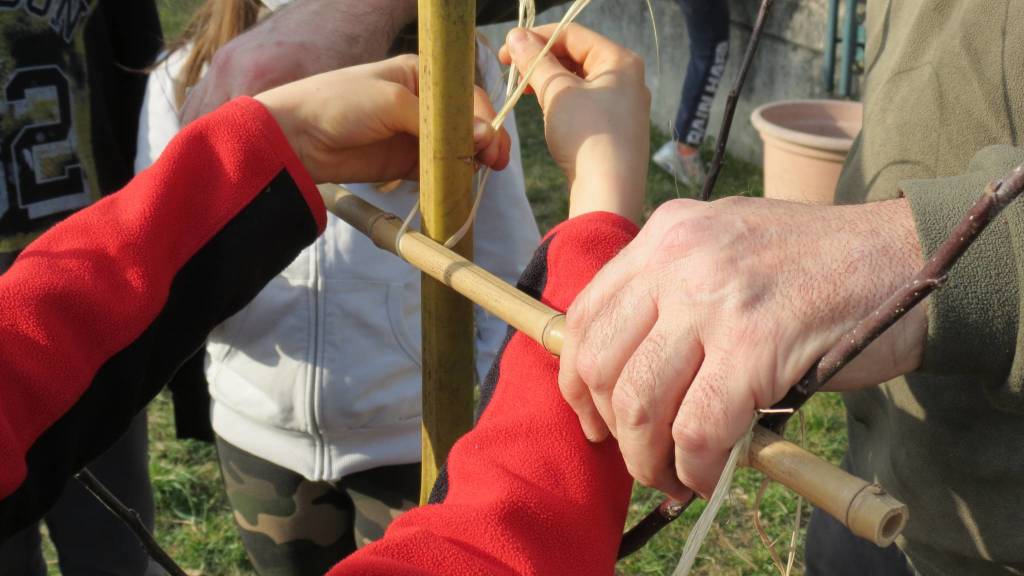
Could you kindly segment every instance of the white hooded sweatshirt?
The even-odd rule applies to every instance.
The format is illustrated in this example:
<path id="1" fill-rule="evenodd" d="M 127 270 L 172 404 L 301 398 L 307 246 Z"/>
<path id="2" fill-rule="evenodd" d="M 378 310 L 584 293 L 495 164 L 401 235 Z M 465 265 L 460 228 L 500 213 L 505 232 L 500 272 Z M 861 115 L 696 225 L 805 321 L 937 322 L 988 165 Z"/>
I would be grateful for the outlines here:
<path id="1" fill-rule="evenodd" d="M 233 445 L 312 480 L 333 480 L 374 467 L 417 462 L 420 458 L 420 275 L 414 268 L 375 246 L 355 229 L 329 214 L 326 231 L 241 311 L 213 331 L 207 349 L 207 375 L 213 400 L 212 419 L 215 432 Z M 510 167 L 490 176 L 474 229 L 474 260 L 506 281 L 515 283 L 539 242 L 539 233 L 527 200 L 514 115 L 510 115 L 504 126 L 513 139 Z M 136 172 L 150 166 L 180 127 L 172 82 L 185 60 L 185 51 L 176 52 L 151 74 L 140 120 Z M 481 379 L 487 372 L 507 331 L 505 323 L 477 308 L 476 313 L 476 366 Z M 391 192 L 381 193 L 369 185 L 347 185 L 350 190 L 384 210 L 403 216 L 410 211 L 418 196 L 418 184 L 407 181 Z M 478 42 L 478 67 L 496 110 L 504 100 L 503 75 L 493 51 Z"/>

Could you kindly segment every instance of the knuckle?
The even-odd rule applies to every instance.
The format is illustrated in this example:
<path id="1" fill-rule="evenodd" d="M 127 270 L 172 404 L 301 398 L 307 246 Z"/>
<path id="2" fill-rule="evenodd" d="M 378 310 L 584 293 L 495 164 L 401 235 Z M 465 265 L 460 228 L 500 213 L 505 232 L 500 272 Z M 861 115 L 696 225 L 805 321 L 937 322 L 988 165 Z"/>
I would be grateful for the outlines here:
<path id="1" fill-rule="evenodd" d="M 382 91 L 381 98 L 385 104 L 392 108 L 393 108 L 403 105 L 408 93 L 406 89 L 401 85 L 389 82 L 381 84 Z"/>
<path id="2" fill-rule="evenodd" d="M 626 459 L 626 465 L 627 471 L 632 478 L 639 483 L 647 487 L 657 487 L 658 483 L 658 479 L 656 475 L 651 473 L 648 469 L 634 465 L 633 461 Z"/>
<path id="3" fill-rule="evenodd" d="M 746 203 L 749 199 L 739 196 L 727 196 L 714 201 L 714 204 L 721 208 L 734 209 Z"/>
<path id="4" fill-rule="evenodd" d="M 569 307 L 566 313 L 566 329 L 571 334 L 582 334 L 591 317 L 591 290 L 585 289 L 572 303 Z"/>
<path id="5" fill-rule="evenodd" d="M 600 354 L 595 353 L 589 344 L 583 343 L 578 350 L 577 359 L 577 372 L 584 383 L 593 393 L 605 393 L 610 387 L 602 377 L 602 372 L 600 368 Z"/>
<path id="6" fill-rule="evenodd" d="M 558 381 L 559 389 L 564 399 L 572 405 L 574 405 L 585 399 L 586 393 L 585 387 L 580 384 L 579 380 L 569 375 L 564 370 L 559 373 Z"/>
<path id="7" fill-rule="evenodd" d="M 631 386 L 625 383 L 620 383 L 612 393 L 612 407 L 616 417 L 616 423 L 634 429 L 644 428 L 650 424 L 652 420 L 650 411 L 645 403 L 636 395 Z"/>
<path id="8" fill-rule="evenodd" d="M 234 61 L 234 47 L 232 43 L 228 43 L 223 46 L 214 53 L 210 61 L 210 72 L 219 71 L 227 67 L 230 63 Z"/>
<path id="9" fill-rule="evenodd" d="M 699 476 L 693 473 L 686 467 L 677 465 L 676 476 L 680 483 L 694 491 L 705 496 L 710 496 L 714 489 L 714 484 L 710 484 Z"/>
<path id="10" fill-rule="evenodd" d="M 670 257 L 678 257 L 688 252 L 704 239 L 697 227 L 688 222 L 682 222 L 671 226 L 664 234 L 658 249 L 659 253 L 666 254 Z"/>
<path id="11" fill-rule="evenodd" d="M 700 206 L 699 201 L 688 199 L 675 199 L 663 203 L 655 209 L 649 220 L 651 224 L 658 224 L 662 225 L 674 223 L 688 216 L 696 208 Z"/>
<path id="12" fill-rule="evenodd" d="M 701 426 L 691 425 L 684 421 L 677 419 L 673 424 L 671 432 L 673 441 L 676 447 L 684 454 L 699 454 L 708 450 L 710 446 L 709 440 L 707 435 Z"/>
<path id="13" fill-rule="evenodd" d="M 394 62 L 404 67 L 413 67 L 417 65 L 419 60 L 418 55 L 414 54 L 404 54 L 394 57 Z"/>
<path id="14" fill-rule="evenodd" d="M 639 54 L 632 50 L 628 49 L 623 49 L 619 58 L 619 64 L 621 68 L 637 75 L 643 76 L 645 69 L 645 61 Z"/>

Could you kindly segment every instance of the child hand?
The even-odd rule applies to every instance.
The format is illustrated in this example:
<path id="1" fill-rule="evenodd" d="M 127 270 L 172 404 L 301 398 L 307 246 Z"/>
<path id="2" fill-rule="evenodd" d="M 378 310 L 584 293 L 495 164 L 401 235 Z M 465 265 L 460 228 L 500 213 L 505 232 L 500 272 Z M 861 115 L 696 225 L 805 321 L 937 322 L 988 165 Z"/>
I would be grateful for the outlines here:
<path id="1" fill-rule="evenodd" d="M 418 141 L 419 119 L 417 56 L 404 55 L 379 62 L 342 69 L 314 76 L 267 91 L 254 97 L 271 112 L 315 182 L 376 182 L 397 179 L 416 179 L 418 175 Z M 510 138 L 504 130 L 494 131 L 488 123 L 496 115 L 487 97 L 478 87 L 478 93 L 474 99 L 474 152 L 478 163 L 498 170 L 503 169 L 509 162 Z"/>
<path id="2" fill-rule="evenodd" d="M 529 82 L 544 112 L 546 141 L 553 158 L 566 174 L 570 185 L 570 216 L 598 210 L 614 212 L 638 222 L 642 209 L 649 148 L 649 120 L 650 94 L 644 83 L 644 64 L 639 56 L 589 29 L 571 24 L 557 40 L 550 53 L 541 59 Z M 547 25 L 531 31 L 518 28 L 510 32 L 499 56 L 505 64 L 514 63 L 524 75 L 553 32 L 556 25 Z"/>

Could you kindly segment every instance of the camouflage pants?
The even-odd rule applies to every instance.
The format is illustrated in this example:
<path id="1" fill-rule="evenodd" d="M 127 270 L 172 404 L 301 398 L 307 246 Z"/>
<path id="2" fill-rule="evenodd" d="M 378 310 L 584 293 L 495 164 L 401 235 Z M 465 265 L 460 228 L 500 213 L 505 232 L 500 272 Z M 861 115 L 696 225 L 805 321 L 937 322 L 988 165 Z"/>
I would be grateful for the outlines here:
<path id="1" fill-rule="evenodd" d="M 226 491 L 243 543 L 256 570 L 262 576 L 291 576 L 322 575 L 332 566 L 359 547 L 381 537 L 389 523 L 402 512 L 416 505 L 419 493 L 419 464 L 382 467 L 350 475 L 337 482 L 315 482 L 235 447 L 218 437 L 217 448 Z"/>

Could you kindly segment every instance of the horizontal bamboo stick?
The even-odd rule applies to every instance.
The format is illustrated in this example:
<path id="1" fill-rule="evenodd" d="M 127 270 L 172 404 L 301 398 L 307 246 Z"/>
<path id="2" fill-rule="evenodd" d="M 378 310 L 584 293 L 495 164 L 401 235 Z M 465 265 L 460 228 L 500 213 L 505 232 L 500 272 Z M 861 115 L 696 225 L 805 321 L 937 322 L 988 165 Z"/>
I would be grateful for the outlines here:
<path id="1" fill-rule="evenodd" d="M 409 231 L 402 235 L 399 245 L 395 244 L 402 221 L 396 216 L 381 210 L 338 185 L 321 185 L 320 190 L 328 210 L 370 238 L 376 246 L 400 256 L 418 269 L 448 286 L 541 344 L 553 354 L 560 355 L 564 335 L 564 315 L 539 302 L 447 248 L 415 231 Z"/>
<path id="2" fill-rule="evenodd" d="M 542 345 L 554 355 L 560 354 L 564 337 L 564 315 L 525 294 L 483 269 L 417 232 L 408 231 L 398 237 L 402 222 L 397 216 L 384 212 L 340 186 L 322 184 L 320 191 L 328 210 L 367 236 L 379 247 L 398 255 L 418 269 L 445 284 Z M 856 534 L 881 546 L 888 546 L 903 529 L 908 518 L 907 508 L 880 488 L 848 473 L 759 426 L 755 426 L 754 438 L 743 465 L 757 469 L 773 480 L 791 489 L 834 517 Z"/>
<path id="3" fill-rule="evenodd" d="M 854 476 L 760 426 L 755 426 L 753 437 L 743 465 L 757 469 L 773 480 L 789 488 L 844 524 L 854 533 L 882 547 L 890 545 L 906 525 L 908 514 L 906 506 L 882 490 L 880 486 Z"/>

